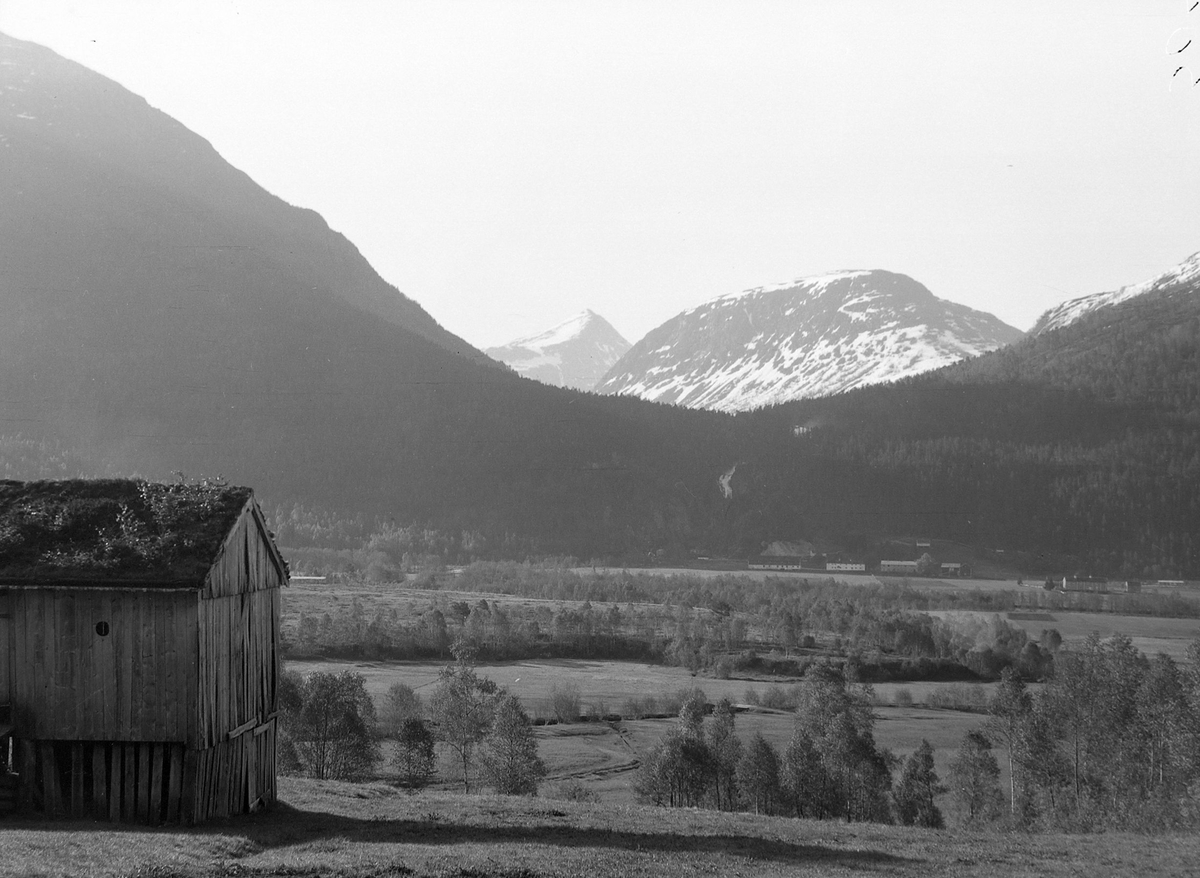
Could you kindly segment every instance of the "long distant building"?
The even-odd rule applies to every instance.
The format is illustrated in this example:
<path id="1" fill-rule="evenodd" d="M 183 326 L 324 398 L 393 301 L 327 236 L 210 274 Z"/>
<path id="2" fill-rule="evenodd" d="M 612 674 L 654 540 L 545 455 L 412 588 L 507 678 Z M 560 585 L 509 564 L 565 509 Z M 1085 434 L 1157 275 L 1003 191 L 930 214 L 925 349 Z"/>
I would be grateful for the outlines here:
<path id="1" fill-rule="evenodd" d="M 779 556 L 761 555 L 759 556 L 751 556 L 748 560 L 747 565 L 750 570 L 800 571 L 804 569 L 804 559 L 794 556 Z"/>
<path id="2" fill-rule="evenodd" d="M 783 556 L 759 555 L 748 558 L 747 567 L 752 570 L 760 570 L 830 572 L 851 572 L 866 573 L 866 564 L 862 562 L 824 562 L 819 555 L 815 558 L 803 558 L 795 556 Z"/>

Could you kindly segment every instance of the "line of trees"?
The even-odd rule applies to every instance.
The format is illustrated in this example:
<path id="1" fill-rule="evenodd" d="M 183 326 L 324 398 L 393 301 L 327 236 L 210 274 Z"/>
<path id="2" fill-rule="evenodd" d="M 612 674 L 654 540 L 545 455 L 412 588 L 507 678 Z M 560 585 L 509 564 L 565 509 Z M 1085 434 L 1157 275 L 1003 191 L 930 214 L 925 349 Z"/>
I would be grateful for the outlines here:
<path id="1" fill-rule="evenodd" d="M 427 611 L 404 619 L 383 595 L 372 608 L 357 597 L 351 605 L 320 616 L 301 614 L 294 628 L 286 625 L 290 654 L 378 658 L 443 658 L 456 638 L 471 643 L 481 659 L 498 660 L 538 657 L 566 657 L 655 660 L 726 678 L 740 671 L 799 675 L 816 654 L 840 655 L 853 660 L 864 679 L 997 679 L 1002 668 L 1013 664 L 1030 680 L 1042 677 L 1054 652 L 999 616 L 939 618 L 924 610 L 994 602 L 985 592 L 955 602 L 952 596 L 933 596 L 900 585 L 848 586 L 828 580 L 754 582 L 745 577 L 673 577 L 657 582 L 551 570 L 524 574 L 518 583 L 501 577 L 489 581 L 483 571 L 469 569 L 453 583 L 461 590 L 490 588 L 524 596 L 573 601 L 555 606 L 546 599 L 534 605 L 479 599 L 472 602 L 432 597 Z M 767 660 L 762 650 L 779 650 L 784 657 Z"/>
<path id="2" fill-rule="evenodd" d="M 944 790 L 934 767 L 932 747 L 926 742 L 903 764 L 900 782 L 893 786 L 893 770 L 901 765 L 897 757 L 875 742 L 873 713 L 869 688 L 848 682 L 840 669 L 828 663 L 811 667 L 802 685 L 801 703 L 796 710 L 792 737 L 782 754 L 758 732 L 745 743 L 735 734 L 735 713 L 727 698 L 719 703 L 707 719 L 704 695 L 697 689 L 682 706 L 678 721 L 642 761 L 633 783 L 638 799 L 661 806 L 751 810 L 755 813 L 854 821 L 891 822 L 936 827 L 944 820 L 933 799 Z"/>

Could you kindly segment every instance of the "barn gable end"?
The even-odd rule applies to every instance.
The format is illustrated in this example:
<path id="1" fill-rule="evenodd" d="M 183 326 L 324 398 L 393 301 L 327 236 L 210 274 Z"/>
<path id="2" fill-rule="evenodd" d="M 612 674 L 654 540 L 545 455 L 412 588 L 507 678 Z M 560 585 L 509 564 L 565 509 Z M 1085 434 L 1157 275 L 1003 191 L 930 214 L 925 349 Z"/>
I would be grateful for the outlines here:
<path id="1" fill-rule="evenodd" d="M 250 490 L 219 485 L 166 486 L 123 480 L 32 483 L 0 482 L 0 589 L 7 589 L 7 608 L 0 598 L 0 676 L 0 697 L 8 690 L 19 807 L 52 813 L 148 823 L 201 820 L 241 813 L 272 803 L 275 797 L 275 722 L 279 656 L 280 589 L 288 574 Z"/>

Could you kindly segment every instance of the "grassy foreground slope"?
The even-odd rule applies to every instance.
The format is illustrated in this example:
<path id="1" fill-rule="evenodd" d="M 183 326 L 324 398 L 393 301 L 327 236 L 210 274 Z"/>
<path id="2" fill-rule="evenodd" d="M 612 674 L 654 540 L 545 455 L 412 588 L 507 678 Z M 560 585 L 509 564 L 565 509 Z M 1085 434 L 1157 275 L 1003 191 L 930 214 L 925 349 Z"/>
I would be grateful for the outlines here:
<path id="1" fill-rule="evenodd" d="M 700 874 L 756 876 L 860 875 L 965 876 L 1019 875 L 1158 876 L 1193 874 L 1200 854 L 1200 838 L 1193 836 L 1152 837 L 1117 834 L 1090 836 L 990 834 L 795 820 L 682 809 L 598 806 L 549 800 L 425 793 L 412 795 L 383 784 L 363 785 L 284 779 L 281 784 L 282 803 L 271 812 L 190 830 L 115 829 L 105 824 L 32 822 L 18 818 L 0 825 L 0 876 L 93 875 L 186 878 L 193 876 L 442 876 L 526 878 L 537 876 L 688 876 Z"/>

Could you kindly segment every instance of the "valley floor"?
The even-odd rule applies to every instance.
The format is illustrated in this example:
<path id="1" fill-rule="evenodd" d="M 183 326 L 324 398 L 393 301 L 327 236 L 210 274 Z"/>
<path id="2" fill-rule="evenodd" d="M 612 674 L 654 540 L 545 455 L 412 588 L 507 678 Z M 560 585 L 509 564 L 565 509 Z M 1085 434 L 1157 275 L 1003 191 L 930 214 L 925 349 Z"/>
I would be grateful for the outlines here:
<path id="1" fill-rule="evenodd" d="M 1084 836 L 974 833 L 796 820 L 678 809 L 580 804 L 549 799 L 456 795 L 443 792 L 407 793 L 381 783 L 362 785 L 282 778 L 281 803 L 269 812 L 187 830 L 120 828 L 88 822 L 51 823 L 12 818 L 0 822 L 0 876 L 123 876 L 142 878 L 192 878 L 196 876 L 460 876 L 464 878 L 537 878 L 541 876 L 740 876 L 895 875 L 934 878 L 941 876 L 1194 876 L 1200 856 L 1200 838 L 1193 836 L 1142 836 L 1119 834 Z"/>

